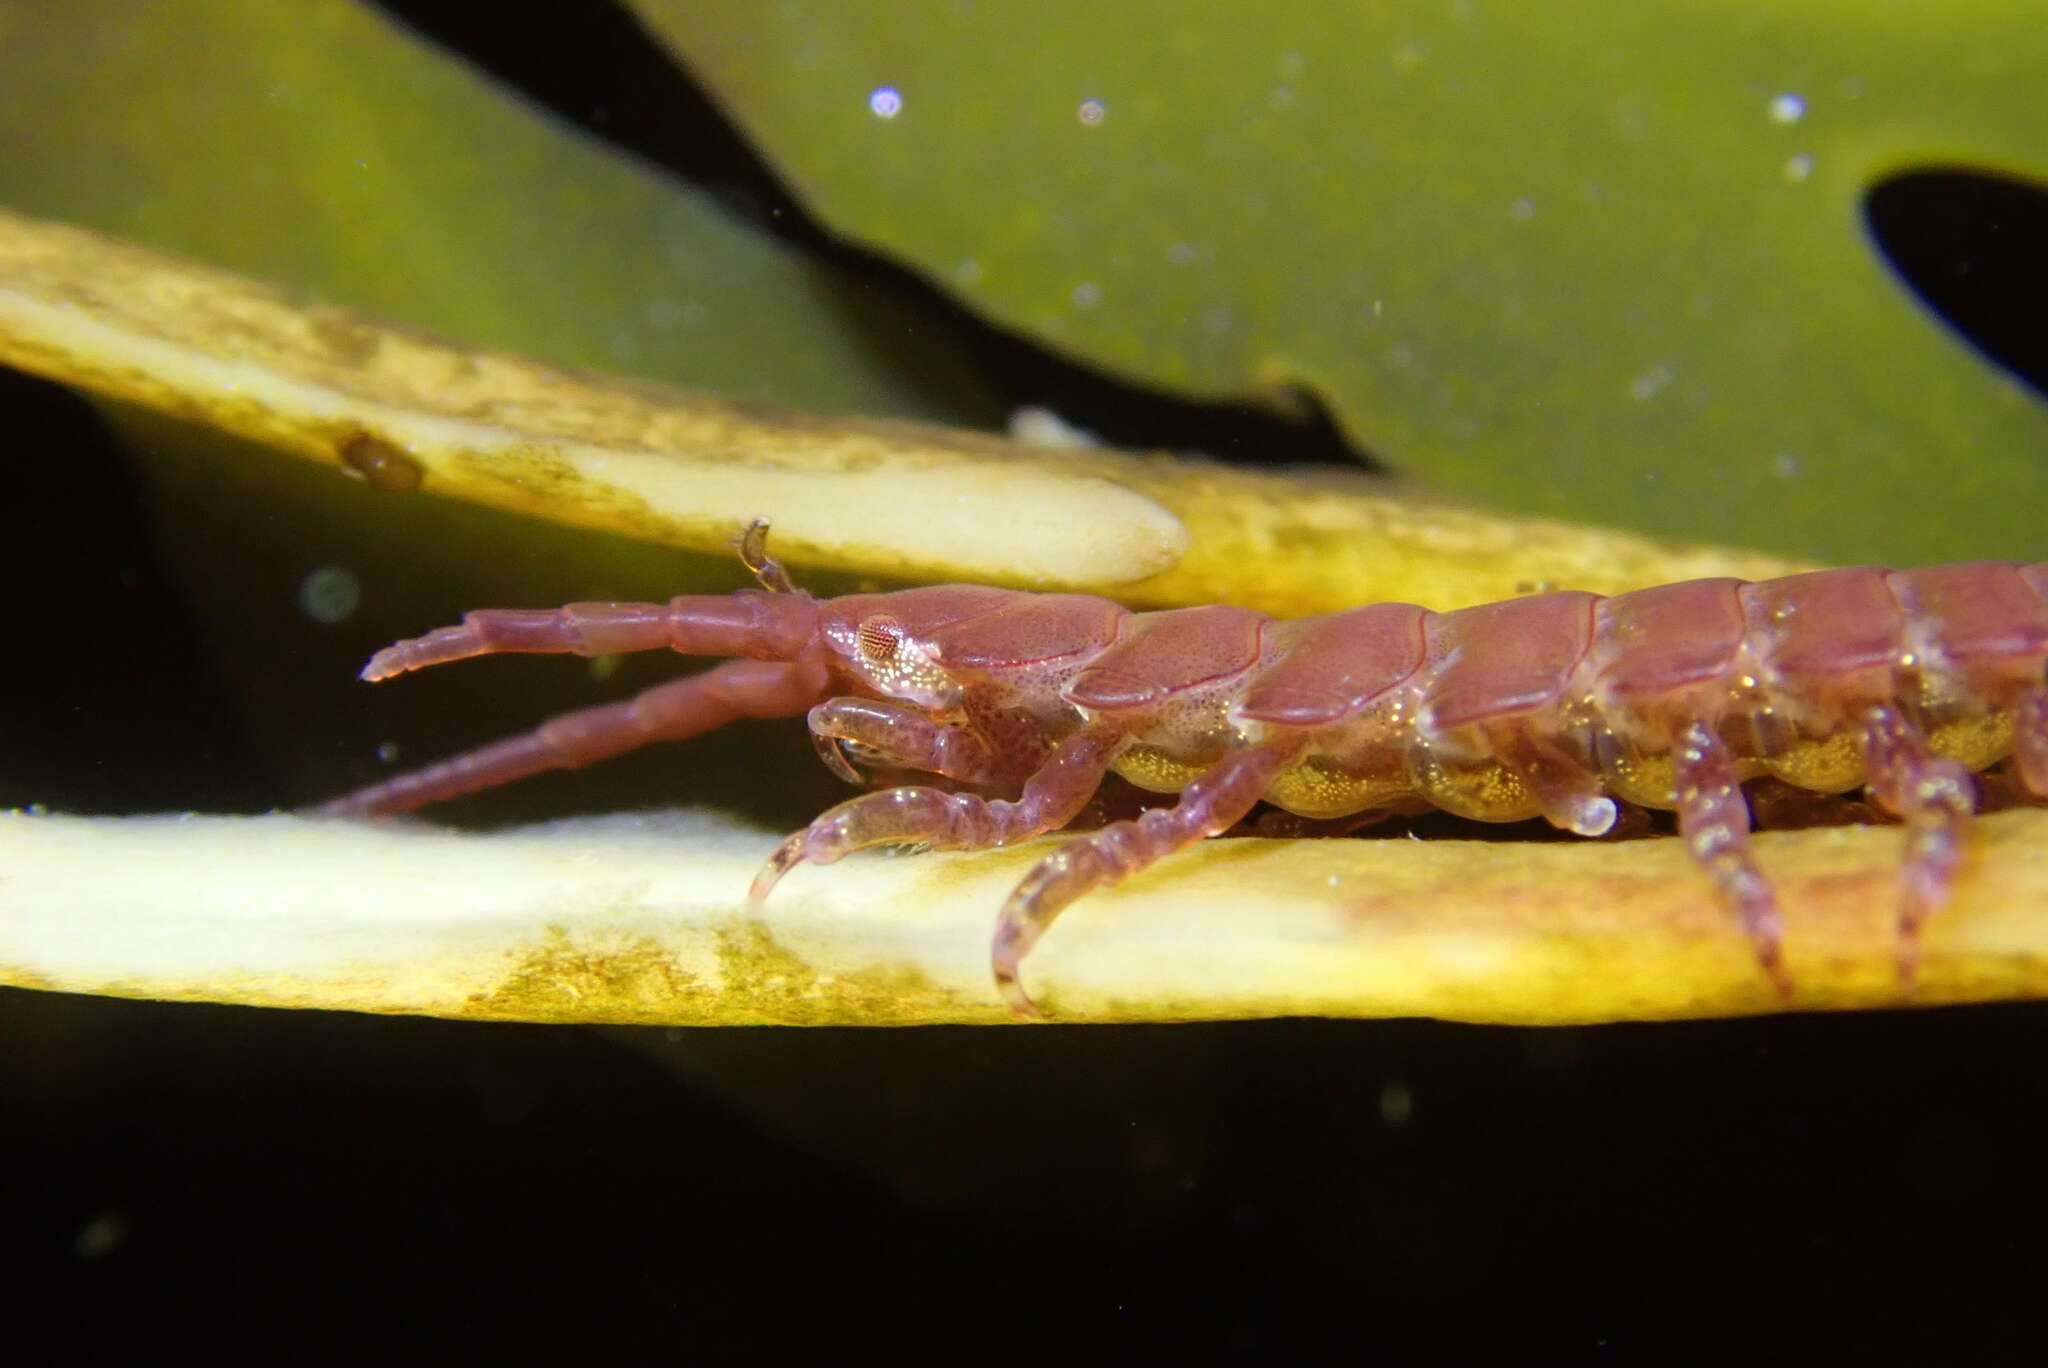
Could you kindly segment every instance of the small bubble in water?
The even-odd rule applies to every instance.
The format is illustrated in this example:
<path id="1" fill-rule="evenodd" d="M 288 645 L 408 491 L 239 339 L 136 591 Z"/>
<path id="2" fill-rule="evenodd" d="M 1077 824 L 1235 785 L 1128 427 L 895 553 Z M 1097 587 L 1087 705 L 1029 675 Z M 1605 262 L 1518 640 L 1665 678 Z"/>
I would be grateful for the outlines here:
<path id="1" fill-rule="evenodd" d="M 1510 217 L 1518 221 L 1525 221 L 1533 217 L 1536 210 L 1533 200 L 1528 197 L 1518 197 L 1509 206 Z"/>
<path id="2" fill-rule="evenodd" d="M 1784 165 L 1783 172 L 1785 180 L 1792 183 L 1804 182 L 1810 177 L 1815 167 L 1815 159 L 1810 153 L 1799 153 L 1788 159 Z"/>
<path id="3" fill-rule="evenodd" d="M 1181 239 L 1171 244 L 1167 250 L 1167 259 L 1171 264 L 1180 265 L 1188 264 L 1195 260 L 1197 252 L 1193 244 Z"/>
<path id="4" fill-rule="evenodd" d="M 1804 117 L 1806 110 L 1806 101 L 1797 93 L 1785 92 L 1774 96 L 1769 105 L 1769 116 L 1773 122 L 1783 125 L 1795 124 Z"/>
<path id="5" fill-rule="evenodd" d="M 1093 282 L 1084 282 L 1074 287 L 1072 294 L 1072 301 L 1076 308 L 1091 309 L 1100 302 L 1102 295 L 1101 286 Z"/>
<path id="6" fill-rule="evenodd" d="M 1414 1118 L 1415 1100 L 1412 1089 L 1402 1080 L 1395 1079 L 1386 1081 L 1381 1087 L 1378 1100 L 1378 1108 L 1383 1125 L 1392 1128 L 1398 1128 L 1406 1125 Z"/>
<path id="7" fill-rule="evenodd" d="M 387 765 L 395 763 L 400 755 L 400 747 L 396 742 L 388 740 L 379 744 L 375 749 L 375 755 L 380 762 Z"/>
<path id="8" fill-rule="evenodd" d="M 323 565 L 308 573 L 298 587 L 297 602 L 305 616 L 315 622 L 325 624 L 339 623 L 352 616 L 360 604 L 361 588 L 357 577 L 343 566 Z"/>
<path id="9" fill-rule="evenodd" d="M 109 1211 L 98 1214 L 89 1220 L 73 1235 L 73 1255 L 81 1261 L 97 1259 L 115 1251 L 126 1241 L 129 1231 L 128 1222 L 121 1212 Z"/>
<path id="10" fill-rule="evenodd" d="M 886 85 L 877 88 L 869 94 L 867 102 L 870 112 L 877 117 L 884 120 L 894 119 L 901 111 L 904 102 L 900 93 L 895 87 Z"/>
<path id="11" fill-rule="evenodd" d="M 1106 116 L 1106 107 L 1102 101 L 1097 99 L 1088 99 L 1081 102 L 1077 108 L 1076 115 L 1078 122 L 1087 127 L 1093 127 L 1101 124 Z"/>
<path id="12" fill-rule="evenodd" d="M 1671 366 L 1659 364 L 1632 379 L 1629 385 L 1630 396 L 1639 401 L 1647 401 L 1668 386 L 1675 376 Z"/>
<path id="13" fill-rule="evenodd" d="M 1772 457 L 1771 469 L 1773 473 L 1780 478 L 1792 478 L 1800 473 L 1800 462 L 1797 456 L 1791 453 L 1781 452 Z"/>

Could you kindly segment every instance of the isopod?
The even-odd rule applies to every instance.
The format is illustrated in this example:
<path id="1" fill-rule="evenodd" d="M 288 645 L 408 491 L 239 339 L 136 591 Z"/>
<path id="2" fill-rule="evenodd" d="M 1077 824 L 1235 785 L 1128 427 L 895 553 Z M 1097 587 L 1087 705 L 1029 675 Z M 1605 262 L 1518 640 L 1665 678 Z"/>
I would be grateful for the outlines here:
<path id="1" fill-rule="evenodd" d="M 1000 909 L 990 953 L 997 988 L 1018 1012 L 1036 1012 L 1018 977 L 1022 959 L 1067 905 L 1243 820 L 1260 799 L 1305 818 L 1369 817 L 1437 808 L 1489 823 L 1537 817 L 1585 837 L 1609 832 L 1623 803 L 1675 811 L 1679 834 L 1781 992 L 1790 992 L 1775 898 L 1753 855 L 1744 782 L 1766 776 L 1820 795 L 1865 788 L 1906 831 L 1898 917 L 1899 975 L 1912 982 L 1921 924 L 1947 900 L 1977 797 L 1973 773 L 2006 760 L 2026 791 L 2048 797 L 2048 565 L 1988 562 L 1912 570 L 1841 568 L 1761 582 L 1704 578 L 1608 597 L 1567 589 L 1448 612 L 1389 602 L 1293 621 L 1223 605 L 1134 613 L 1104 598 L 956 584 L 819 600 L 797 589 L 765 549 L 766 523 L 754 523 L 738 546 L 762 588 L 655 603 L 592 602 L 541 611 L 488 610 L 377 652 L 362 673 L 368 681 L 490 652 L 601 654 L 653 649 L 742 658 L 361 789 L 321 809 L 338 815 L 391 813 L 711 730 L 739 717 L 806 717 L 822 761 L 856 784 L 855 762 L 945 776 L 950 785 L 881 788 L 835 806 L 780 844 L 752 884 L 756 904 L 792 869 L 889 843 L 972 850 L 1030 840 L 1072 822 L 1109 772 L 1178 801 L 1070 840 L 1031 868 Z"/>

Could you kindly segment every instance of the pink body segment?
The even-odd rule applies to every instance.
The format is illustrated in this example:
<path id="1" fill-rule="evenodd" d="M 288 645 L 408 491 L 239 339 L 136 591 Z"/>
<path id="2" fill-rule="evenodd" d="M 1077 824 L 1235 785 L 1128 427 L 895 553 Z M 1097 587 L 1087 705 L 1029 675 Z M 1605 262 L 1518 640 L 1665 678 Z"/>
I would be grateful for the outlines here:
<path id="1" fill-rule="evenodd" d="M 855 762 L 946 776 L 951 785 L 883 788 L 837 805 L 780 845 L 753 885 L 757 902 L 792 868 L 891 843 L 971 850 L 1033 839 L 1072 822 L 1109 772 L 1176 801 L 1068 841 L 1029 871 L 999 911 L 991 958 L 997 986 L 1019 1012 L 1036 1011 L 1018 979 L 1021 959 L 1069 903 L 1239 822 L 1262 800 L 1307 818 L 1364 818 L 1436 808 L 1490 823 L 1537 817 L 1586 837 L 1608 832 L 1622 803 L 1676 811 L 1679 833 L 1782 992 L 1791 993 L 1775 898 L 1752 853 L 1745 782 L 1765 778 L 1823 795 L 1863 788 L 1906 828 L 1898 920 L 1902 980 L 1916 973 L 1920 927 L 1949 897 L 1976 797 L 1972 774 L 2006 760 L 2027 792 L 2048 797 L 2048 566 L 1992 562 L 1906 571 L 1847 568 L 1758 583 L 1700 579 L 1612 597 L 1558 591 L 1446 613 L 1390 602 L 1292 622 L 1221 606 L 1136 614 L 1101 598 L 954 585 L 813 601 L 768 558 L 758 522 L 740 545 L 764 589 L 657 604 L 580 604 L 549 612 L 487 611 L 376 655 L 365 679 L 501 650 L 598 654 L 647 649 L 746 657 L 347 795 L 321 810 L 342 815 L 404 811 L 546 770 L 581 766 L 655 740 L 688 738 L 738 718 L 806 715 L 824 761 L 857 782 Z"/>

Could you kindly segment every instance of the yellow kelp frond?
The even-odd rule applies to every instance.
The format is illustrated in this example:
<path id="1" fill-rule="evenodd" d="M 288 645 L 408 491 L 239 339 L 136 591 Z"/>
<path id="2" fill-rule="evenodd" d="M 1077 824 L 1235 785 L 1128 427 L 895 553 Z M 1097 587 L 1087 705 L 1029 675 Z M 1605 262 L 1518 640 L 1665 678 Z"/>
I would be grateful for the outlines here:
<path id="1" fill-rule="evenodd" d="M 698 550 L 724 551 L 737 529 L 758 515 L 772 519 L 778 551 L 798 564 L 905 579 L 1102 588 L 1145 604 L 1233 601 L 1284 615 L 1324 611 L 1382 598 L 1453 608 L 1549 585 L 1609 592 L 1713 573 L 1760 579 L 1796 567 L 1779 556 L 1654 543 L 1625 533 L 1451 508 L 1358 475 L 1245 472 L 1204 460 L 1033 447 L 973 431 L 769 410 L 707 395 L 588 375 L 449 343 L 295 298 L 274 288 L 71 228 L 0 213 L 0 361 L 382 480 L 562 522 Z"/>
<path id="2" fill-rule="evenodd" d="M 490 836 L 282 817 L 83 819 L 11 814 L 0 821 L 0 982 L 126 996 L 551 1022 L 885 1024 L 1013 1021 L 988 977 L 988 938 L 1003 895 L 1054 840 L 985 853 L 858 857 L 790 877 L 761 914 L 745 907 L 745 888 L 774 838 L 709 816 L 664 814 L 566 822 Z M 1126 1022 L 1311 1015 L 1555 1024 L 1980 1001 L 2048 995 L 2048 811 L 2014 811 L 1985 818 L 1974 832 L 1956 901 L 1928 927 L 1920 985 L 1909 997 L 1896 979 L 1894 925 L 1900 831 L 1847 827 L 1760 836 L 1759 854 L 1782 899 L 1796 997 L 1783 1002 L 1758 969 L 1751 948 L 1677 841 L 1510 843 L 1387 840 L 1215 840 L 1072 908 L 1025 965 L 1037 998 L 1057 1022 Z"/>

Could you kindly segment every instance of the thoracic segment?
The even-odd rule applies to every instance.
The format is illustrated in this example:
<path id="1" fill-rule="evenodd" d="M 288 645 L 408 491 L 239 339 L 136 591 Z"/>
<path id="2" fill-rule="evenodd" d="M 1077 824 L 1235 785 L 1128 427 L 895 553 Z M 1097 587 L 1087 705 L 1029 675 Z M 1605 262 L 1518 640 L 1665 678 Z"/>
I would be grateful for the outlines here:
<path id="1" fill-rule="evenodd" d="M 1587 783 L 1637 805 L 1678 808 L 1678 738 L 1701 723 L 1719 740 L 1740 781 L 1768 774 L 1816 792 L 1844 792 L 1871 781 L 1865 715 L 1879 705 L 1895 708 L 1929 755 L 1981 770 L 2018 748 L 2023 769 L 2039 747 L 2037 718 L 2016 743 L 2014 718 L 2035 719 L 2026 706 L 2048 656 L 2048 568 L 1991 564 L 1918 571 L 1839 570 L 1754 585 L 1732 580 L 1695 581 L 1609 598 L 1551 593 L 1442 615 L 1397 604 L 1268 626 L 1262 659 L 1246 662 L 1242 679 L 1219 689 L 1245 743 L 1292 733 L 1298 757 L 1274 777 L 1267 799 L 1306 817 L 1332 817 L 1424 801 L 1479 820 L 1504 821 L 1544 815 L 1568 830 L 1582 825 Z M 1153 774 L 1176 746 L 1156 725 L 1136 730 Z M 1853 608 L 1860 617 L 1845 623 L 1834 611 Z"/>

